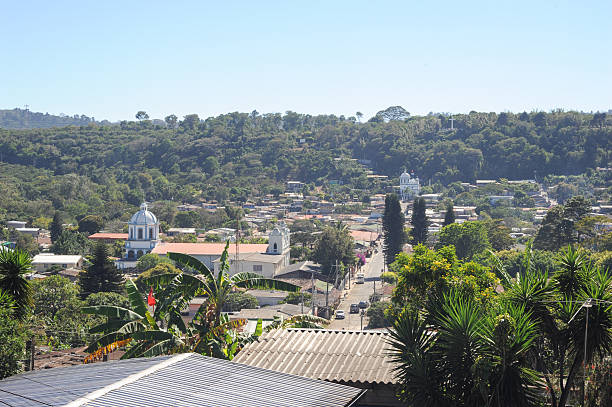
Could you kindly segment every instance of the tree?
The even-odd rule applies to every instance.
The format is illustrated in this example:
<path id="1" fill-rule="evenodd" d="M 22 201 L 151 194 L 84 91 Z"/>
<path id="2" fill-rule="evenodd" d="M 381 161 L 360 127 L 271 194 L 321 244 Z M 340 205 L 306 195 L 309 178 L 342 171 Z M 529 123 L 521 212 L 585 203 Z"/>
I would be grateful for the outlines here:
<path id="1" fill-rule="evenodd" d="M 329 226 L 324 228 L 316 242 L 312 255 L 312 260 L 320 264 L 322 273 L 328 275 L 333 275 L 340 270 L 332 269 L 338 260 L 338 264 L 349 265 L 355 261 L 354 254 L 354 241 L 348 230 Z"/>
<path id="2" fill-rule="evenodd" d="M 39 253 L 39 246 L 37 240 L 32 236 L 28 234 L 19 232 L 12 230 L 10 233 L 10 240 L 14 241 L 17 248 L 23 251 L 32 256 L 33 256 Z"/>
<path id="3" fill-rule="evenodd" d="M 174 221 L 174 224 L 178 227 L 186 228 L 197 227 L 201 226 L 201 216 L 197 212 L 193 211 L 184 211 L 176 214 Z"/>
<path id="4" fill-rule="evenodd" d="M 456 218 L 456 216 L 454 210 L 453 204 L 449 204 L 445 213 L 443 226 L 446 226 L 454 223 Z"/>
<path id="5" fill-rule="evenodd" d="M 32 282 L 32 286 L 34 310 L 34 315 L 39 315 L 48 321 L 53 321 L 60 310 L 65 308 L 69 308 L 73 314 L 78 311 L 81 306 L 78 287 L 67 278 L 57 275 L 52 276 Z"/>
<path id="6" fill-rule="evenodd" d="M 510 235 L 511 230 L 502 223 L 502 220 L 497 219 L 495 220 L 484 221 L 487 233 L 487 237 L 493 249 L 497 251 L 508 250 L 514 245 L 514 241 Z"/>
<path id="7" fill-rule="evenodd" d="M 239 311 L 243 309 L 252 309 L 257 308 L 259 304 L 257 298 L 250 294 L 238 291 L 229 294 L 226 300 L 223 311 L 228 312 Z"/>
<path id="8" fill-rule="evenodd" d="M 440 231 L 438 237 L 439 239 L 436 248 L 441 248 L 445 246 L 454 246 L 457 255 L 459 259 L 472 259 L 475 255 L 483 252 L 491 247 L 490 243 L 487 236 L 487 230 L 485 226 L 482 222 L 465 222 L 461 224 L 456 223 L 443 227 Z"/>
<path id="9" fill-rule="evenodd" d="M 63 224 L 62 219 L 60 214 L 57 210 L 55 213 L 52 221 L 49 228 L 50 230 L 50 237 L 52 242 L 54 243 L 58 239 L 61 234 L 63 230 Z"/>
<path id="10" fill-rule="evenodd" d="M 426 204 L 424 198 L 418 197 L 414 200 L 413 207 L 413 211 L 411 220 L 412 228 L 410 232 L 413 239 L 413 243 L 416 244 L 426 243 L 428 234 L 428 229 L 429 223 L 428 219 L 426 215 Z"/>
<path id="11" fill-rule="evenodd" d="M 158 255 L 153 253 L 149 253 L 140 257 L 137 262 L 136 269 L 141 273 L 150 269 L 156 266 L 161 263 L 166 263 L 171 264 L 171 261 L 165 257 L 161 257 Z"/>
<path id="12" fill-rule="evenodd" d="M 191 269 L 195 275 L 185 273 L 160 275 L 150 278 L 148 282 L 155 291 L 157 303 L 152 314 L 147 308 L 142 295 L 131 280 L 127 280 L 125 285 L 131 304 L 129 309 L 113 306 L 103 306 L 83 307 L 83 313 L 112 317 L 113 321 L 92 328 L 92 332 L 103 332 L 104 336 L 91 343 L 87 350 L 91 355 L 87 360 L 99 358 L 105 353 L 130 344 L 129 348 L 123 358 L 143 357 L 182 352 L 194 352 L 231 360 L 242 344 L 242 340 L 234 329 L 245 324 L 246 320 L 230 321 L 228 317 L 221 312 L 231 294 L 237 289 L 274 289 L 294 292 L 299 290 L 298 286 L 277 280 L 268 279 L 254 273 L 239 273 L 229 277 L 228 242 L 221 257 L 219 273 L 215 275 L 208 267 L 192 256 L 176 253 L 168 253 L 169 258 L 184 267 Z M 206 296 L 206 301 L 200 306 L 191 322 L 185 325 L 180 313 L 196 294 Z M 261 332 L 261 324 L 256 330 Z"/>
<path id="13" fill-rule="evenodd" d="M 148 287 L 147 281 L 153 277 L 161 275 L 178 274 L 180 273 L 180 270 L 175 267 L 168 259 L 164 259 L 164 261 L 158 263 L 152 267 L 149 268 L 139 274 L 135 281 L 135 283 L 139 291 L 145 292 Z"/>
<path id="14" fill-rule="evenodd" d="M 366 314 L 369 320 L 368 327 L 372 329 L 388 327 L 392 325 L 392 321 L 385 315 L 385 311 L 389 308 L 391 304 L 385 301 L 378 301 L 371 304 L 371 306 L 367 309 Z"/>
<path id="15" fill-rule="evenodd" d="M 97 243 L 94 249 L 92 263 L 85 272 L 80 273 L 79 280 L 82 295 L 85 297 L 93 293 L 102 292 L 115 292 L 120 293 L 123 291 L 122 287 L 124 278 L 122 274 L 108 258 L 108 249 L 104 243 Z"/>
<path id="16" fill-rule="evenodd" d="M 19 320 L 23 320 L 26 316 L 32 305 L 32 292 L 30 284 L 26 278 L 26 275 L 32 272 L 32 261 L 29 254 L 19 249 L 10 250 L 5 248 L 0 248 L 0 290 L 11 296 L 15 304 L 15 314 Z"/>
<path id="17" fill-rule="evenodd" d="M 96 233 L 100 231 L 104 225 L 104 221 L 100 216 L 96 215 L 88 215 L 79 221 L 78 231 L 87 234 L 92 234 Z"/>
<path id="18" fill-rule="evenodd" d="M 451 292 L 430 302 L 427 306 L 424 319 L 417 311 L 408 310 L 400 314 L 390 331 L 392 360 L 397 364 L 400 383 L 400 397 L 409 404 L 426 407 L 443 406 L 536 406 L 543 387 L 536 372 L 527 366 L 525 360 L 537 336 L 536 325 L 522 307 L 507 304 L 502 307 L 485 309 L 473 300 Z"/>
<path id="19" fill-rule="evenodd" d="M 73 230 L 64 230 L 52 246 L 52 252 L 56 254 L 74 255 L 77 254 L 84 255 L 89 252 L 90 244 L 89 240 L 81 233 Z"/>
<path id="20" fill-rule="evenodd" d="M 137 120 L 141 121 L 143 120 L 147 120 L 149 119 L 149 115 L 144 111 L 138 111 L 135 116 Z"/>
<path id="21" fill-rule="evenodd" d="M 0 345 L 0 380 L 13 375 L 19 373 L 21 369 L 21 362 L 24 358 L 25 354 L 25 331 L 18 321 L 14 317 L 15 304 L 12 296 L 0 289 Z"/>
<path id="22" fill-rule="evenodd" d="M 383 234 L 384 238 L 384 246 L 385 260 L 388 265 L 395 260 L 396 255 L 402 251 L 405 240 L 404 224 L 405 220 L 397 194 L 387 194 L 385 201 L 385 208 L 382 221 Z"/>
<path id="23" fill-rule="evenodd" d="M 200 120 L 197 114 L 190 114 L 185 116 L 184 115 L 184 120 L 180 123 L 180 127 L 181 126 L 188 130 L 196 130 L 199 124 Z"/>
<path id="24" fill-rule="evenodd" d="M 164 119 L 166 123 L 168 128 L 175 129 L 177 126 L 178 121 L 178 117 L 176 115 L 173 114 L 166 116 L 165 119 Z"/>
<path id="25" fill-rule="evenodd" d="M 567 200 L 564 205 L 558 205 L 549 209 L 536 236 L 534 243 L 534 247 L 539 249 L 555 251 L 564 246 L 570 244 L 577 242 L 579 237 L 576 225 L 582 219 L 590 212 L 590 204 L 583 196 L 576 196 Z"/>
<path id="26" fill-rule="evenodd" d="M 357 113 L 356 111 L 356 116 L 359 122 L 360 124 L 361 122 L 362 117 L 363 119 L 363 113 L 358 111 Z"/>

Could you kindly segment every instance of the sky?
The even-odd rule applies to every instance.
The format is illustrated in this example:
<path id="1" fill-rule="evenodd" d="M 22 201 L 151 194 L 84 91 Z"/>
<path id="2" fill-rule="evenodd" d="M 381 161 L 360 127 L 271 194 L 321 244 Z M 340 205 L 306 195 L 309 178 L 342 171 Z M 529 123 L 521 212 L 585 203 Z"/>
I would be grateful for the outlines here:
<path id="1" fill-rule="evenodd" d="M 414 115 L 431 112 L 508 111 L 516 112 L 552 109 L 606 111 L 612 108 L 612 1 L 440 1 L 315 1 L 110 1 L 0 1 L 0 109 L 23 108 L 53 114 L 83 114 L 101 120 L 133 120 L 136 112 L 144 109 L 152 118 L 195 113 L 203 118 L 229 112 L 294 112 L 352 116 L 359 110 L 366 118 L 387 107 L 400 105 Z"/>

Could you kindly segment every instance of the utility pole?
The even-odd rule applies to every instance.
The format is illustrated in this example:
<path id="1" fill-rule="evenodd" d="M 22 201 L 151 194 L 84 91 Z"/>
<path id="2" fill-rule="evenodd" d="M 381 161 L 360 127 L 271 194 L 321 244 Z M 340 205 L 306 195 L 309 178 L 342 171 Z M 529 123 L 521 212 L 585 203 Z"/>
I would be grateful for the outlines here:
<path id="1" fill-rule="evenodd" d="M 359 330 L 363 330 L 363 319 L 365 315 L 365 310 L 362 309 L 360 313 L 361 321 L 361 329 Z"/>
<path id="2" fill-rule="evenodd" d="M 311 290 L 312 298 L 311 302 L 312 310 L 312 314 L 314 317 L 315 313 L 315 294 L 314 275 L 314 271 L 311 271 Z"/>
<path id="3" fill-rule="evenodd" d="M 301 294 L 301 314 L 304 314 L 304 295 L 303 290 L 300 290 Z"/>

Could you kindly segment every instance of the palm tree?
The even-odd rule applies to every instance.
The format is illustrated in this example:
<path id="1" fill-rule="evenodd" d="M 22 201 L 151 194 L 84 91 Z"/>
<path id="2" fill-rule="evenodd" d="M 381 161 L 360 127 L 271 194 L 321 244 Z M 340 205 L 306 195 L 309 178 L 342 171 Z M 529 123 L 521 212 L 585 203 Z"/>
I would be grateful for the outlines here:
<path id="1" fill-rule="evenodd" d="M 301 287 L 285 282 L 267 278 L 255 273 L 247 272 L 238 273 L 232 276 L 229 275 L 228 251 L 229 243 L 228 241 L 220 260 L 220 269 L 217 276 L 205 265 L 197 259 L 191 256 L 179 253 L 168 253 L 168 258 L 183 266 L 193 269 L 197 274 L 187 279 L 187 285 L 183 287 L 186 293 L 195 293 L 207 296 L 207 301 L 201 306 L 196 315 L 207 315 L 210 322 L 217 326 L 220 322 L 221 312 L 229 294 L 239 289 L 269 289 L 293 292 L 298 292 Z M 164 281 L 165 276 L 159 276 L 156 281 Z"/>
<path id="2" fill-rule="evenodd" d="M 149 312 L 141 294 L 132 281 L 127 281 L 126 286 L 132 309 L 110 306 L 83 307 L 83 312 L 107 317 L 107 322 L 91 329 L 91 333 L 105 333 L 102 337 L 91 344 L 86 350 L 90 355 L 89 360 L 100 358 L 103 354 L 129 344 L 128 350 L 122 358 L 128 358 L 182 352 L 195 352 L 221 358 L 231 359 L 249 339 L 249 336 L 239 335 L 235 329 L 245 324 L 247 320 L 230 320 L 227 315 L 223 315 L 221 311 L 229 293 L 238 288 L 249 289 L 255 288 L 291 291 L 298 291 L 299 287 L 292 284 L 266 278 L 254 273 L 240 273 L 229 277 L 228 253 L 228 243 L 221 257 L 221 270 L 216 277 L 206 266 L 192 256 L 170 252 L 168 257 L 195 271 L 195 275 L 185 273 L 160 275 L 149 278 L 147 282 L 156 289 L 157 303 L 153 313 Z M 206 295 L 207 299 L 199 308 L 191 322 L 185 325 L 180 313 L 196 295 Z"/>
<path id="3" fill-rule="evenodd" d="M 536 336 L 536 325 L 522 307 L 509 305 L 484 311 L 477 302 L 451 290 L 441 297 L 433 299 L 427 306 L 424 319 L 415 311 L 404 311 L 395 322 L 391 332 L 391 355 L 397 366 L 396 370 L 401 383 L 400 395 L 411 405 L 430 406 L 532 406 L 537 404 L 538 374 L 527 367 L 526 356 Z"/>
<path id="4" fill-rule="evenodd" d="M 14 300 L 16 306 L 15 313 L 20 320 L 24 319 L 28 311 L 32 305 L 32 298 L 31 287 L 25 275 L 32 272 L 32 261 L 30 255 L 26 252 L 19 249 L 10 250 L 6 248 L 0 248 L 0 289 L 11 295 Z"/>

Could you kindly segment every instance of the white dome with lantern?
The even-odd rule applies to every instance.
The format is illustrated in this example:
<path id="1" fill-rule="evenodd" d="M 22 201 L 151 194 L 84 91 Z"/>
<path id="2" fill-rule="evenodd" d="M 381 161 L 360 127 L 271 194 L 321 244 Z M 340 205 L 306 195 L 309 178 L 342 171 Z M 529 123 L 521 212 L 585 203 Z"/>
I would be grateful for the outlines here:
<path id="1" fill-rule="evenodd" d="M 139 211 L 134 214 L 131 218 L 129 222 L 130 225 L 147 225 L 158 224 L 157 217 L 153 213 L 148 210 L 148 206 L 146 203 L 142 203 Z"/>
<path id="2" fill-rule="evenodd" d="M 128 223 L 128 238 L 125 242 L 125 248 L 124 257 L 116 262 L 117 267 L 124 269 L 135 267 L 138 259 L 145 254 L 150 253 L 155 246 L 159 243 L 159 222 L 157 218 L 153 213 L 149 211 L 146 203 L 142 203 L 139 211 L 134 214 Z"/>

